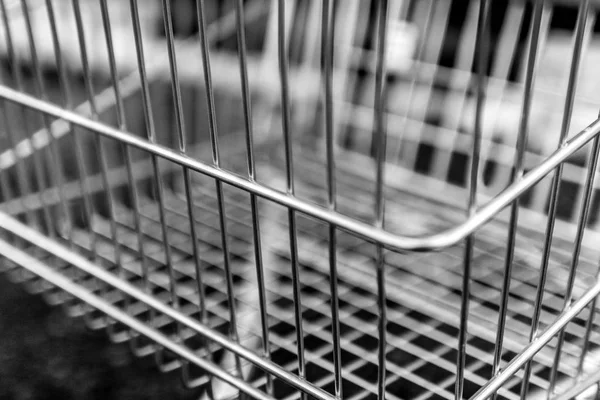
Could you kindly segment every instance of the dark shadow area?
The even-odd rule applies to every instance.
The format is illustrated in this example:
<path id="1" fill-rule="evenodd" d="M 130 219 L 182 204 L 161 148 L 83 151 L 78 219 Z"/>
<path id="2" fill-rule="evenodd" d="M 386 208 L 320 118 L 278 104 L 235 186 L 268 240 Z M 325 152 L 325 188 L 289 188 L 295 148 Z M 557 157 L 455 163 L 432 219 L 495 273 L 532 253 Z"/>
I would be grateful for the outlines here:
<path id="1" fill-rule="evenodd" d="M 178 373 L 161 374 L 150 360 L 134 359 L 126 345 L 110 343 L 103 332 L 93 332 L 85 328 L 82 321 L 66 317 L 60 309 L 50 307 L 38 296 L 32 296 L 0 274 L 0 399 L 7 400 L 27 399 L 32 400 L 58 399 L 67 400 L 85 399 L 112 400 L 171 399 L 185 400 L 198 398 L 200 391 L 183 389 Z"/>

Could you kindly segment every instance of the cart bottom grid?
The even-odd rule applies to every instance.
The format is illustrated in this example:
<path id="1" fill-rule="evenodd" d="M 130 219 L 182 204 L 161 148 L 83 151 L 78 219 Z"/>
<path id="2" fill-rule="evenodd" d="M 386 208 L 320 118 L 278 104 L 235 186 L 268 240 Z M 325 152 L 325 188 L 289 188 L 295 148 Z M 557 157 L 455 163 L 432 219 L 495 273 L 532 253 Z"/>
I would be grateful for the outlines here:
<path id="1" fill-rule="evenodd" d="M 453 398 L 461 289 L 463 244 L 438 252 L 405 254 L 386 252 L 387 320 L 387 389 L 389 399 Z M 342 231 L 337 236 L 338 281 L 344 398 L 355 400 L 377 397 L 377 293 L 374 244 Z M 168 241 L 175 284 L 171 285 L 160 221 L 160 207 L 149 195 L 141 195 L 139 207 L 144 254 L 151 294 L 171 305 L 173 287 L 180 312 L 200 319 L 197 282 L 186 202 L 178 174 L 173 170 L 164 176 L 168 184 L 164 196 Z M 297 213 L 300 285 L 307 380 L 332 394 L 334 377 L 331 304 L 327 225 Z M 271 360 L 294 374 L 298 370 L 290 248 L 286 208 L 259 199 L 259 209 L 264 266 Z M 477 235 L 472 285 L 465 396 L 473 394 L 490 378 L 506 249 L 503 235 Z M 224 197 L 230 260 L 240 343 L 260 352 L 260 330 L 253 243 L 252 217 L 248 192 L 224 185 Z M 212 179 L 193 175 L 193 195 L 208 326 L 227 335 L 230 319 L 217 199 Z M 134 285 L 143 287 L 143 267 L 131 208 L 119 203 L 114 210 L 118 237 L 112 238 L 110 220 L 97 213 L 90 228 L 76 228 L 72 244 L 64 238 L 58 239 L 91 259 L 92 243 L 96 242 L 96 262 Z M 147 306 L 110 287 L 100 285 L 95 278 L 76 273 L 73 267 L 33 246 L 27 251 L 116 305 L 217 363 L 232 355 L 210 343 L 208 347 L 195 331 L 175 324 L 169 317 L 151 312 Z M 502 361 L 509 361 L 527 344 L 539 273 L 526 242 L 521 241 L 515 257 Z M 91 327 L 99 329 L 110 325 L 114 341 L 130 340 L 130 332 L 71 299 L 34 276 L 6 261 L 1 264 L 14 280 L 25 284 L 32 292 L 42 293 L 51 304 L 65 303 L 73 317 L 86 315 Z M 351 159 L 339 168 L 338 188 L 340 209 L 357 218 L 368 219 L 371 183 L 353 173 L 357 168 Z M 540 320 L 542 328 L 551 323 L 561 310 L 569 252 L 559 248 L 554 251 Z M 307 151 L 299 154 L 296 173 L 299 196 L 322 202 L 325 170 L 315 154 Z M 575 376 L 589 312 L 588 308 L 569 324 L 559 370 L 567 385 Z M 392 206 L 401 200 L 408 214 L 390 213 L 386 219 L 391 229 L 404 227 L 407 216 L 439 215 L 438 205 L 398 191 L 386 193 Z M 547 390 L 555 343 L 551 342 L 534 358 L 531 390 Z M 277 160 L 259 165 L 259 177 L 266 176 L 273 185 L 283 182 Z M 522 372 L 509 381 L 499 393 L 502 399 L 518 399 Z M 300 397 L 298 391 L 275 378 L 275 397 L 290 400 Z M 266 379 L 263 373 L 253 369 L 243 378 L 264 391 Z M 200 370 L 187 380 L 191 386 L 206 385 L 209 380 Z M 158 349 L 138 338 L 139 355 L 151 356 Z M 595 324 L 590 340 L 590 352 L 600 347 L 600 329 Z M 595 268 L 592 261 L 580 259 L 580 273 L 591 277 Z M 165 353 L 163 369 L 178 369 L 183 364 Z M 115 259 L 115 245 L 120 249 L 120 268 Z M 82 199 L 71 195 L 71 203 L 75 204 Z M 587 367 L 599 367 L 593 358 Z M 448 221 L 435 221 L 440 228 Z"/>

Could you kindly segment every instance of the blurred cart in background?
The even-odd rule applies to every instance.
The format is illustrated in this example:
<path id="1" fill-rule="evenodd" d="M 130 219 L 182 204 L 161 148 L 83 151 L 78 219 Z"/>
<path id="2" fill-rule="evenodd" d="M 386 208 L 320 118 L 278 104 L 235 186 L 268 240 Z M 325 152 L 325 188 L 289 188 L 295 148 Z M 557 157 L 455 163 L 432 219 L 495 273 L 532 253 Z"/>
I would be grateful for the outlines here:
<path id="1" fill-rule="evenodd" d="M 0 48 L 4 60 L 0 87 L 3 147 L 0 156 L 0 253 L 5 274 L 95 329 L 105 329 L 111 341 L 129 343 L 137 357 L 153 357 L 162 372 L 179 370 L 187 387 L 204 387 L 207 398 L 306 399 L 553 398 L 598 396 L 600 331 L 595 317 L 598 292 L 598 204 L 596 179 L 599 145 L 596 15 L 596 1 L 303 0 L 171 1 L 73 0 L 3 1 Z"/>

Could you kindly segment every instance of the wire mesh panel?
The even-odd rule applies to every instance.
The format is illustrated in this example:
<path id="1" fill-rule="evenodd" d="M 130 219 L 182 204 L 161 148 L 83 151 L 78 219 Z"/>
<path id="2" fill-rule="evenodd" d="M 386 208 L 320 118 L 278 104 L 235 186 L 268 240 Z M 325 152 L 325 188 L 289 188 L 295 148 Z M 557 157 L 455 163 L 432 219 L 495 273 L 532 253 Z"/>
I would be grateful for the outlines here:
<path id="1" fill-rule="evenodd" d="M 598 282 L 596 170 L 599 150 L 596 93 L 596 5 L 594 1 L 305 0 L 167 1 L 0 1 L 2 70 L 0 91 L 3 146 L 0 159 L 2 269 L 13 280 L 118 342 L 128 342 L 134 355 L 153 358 L 163 372 L 178 370 L 186 386 L 203 388 L 206 398 L 225 399 L 242 396 L 289 399 L 568 398 L 596 395 L 600 374 L 600 331 L 595 317 Z"/>

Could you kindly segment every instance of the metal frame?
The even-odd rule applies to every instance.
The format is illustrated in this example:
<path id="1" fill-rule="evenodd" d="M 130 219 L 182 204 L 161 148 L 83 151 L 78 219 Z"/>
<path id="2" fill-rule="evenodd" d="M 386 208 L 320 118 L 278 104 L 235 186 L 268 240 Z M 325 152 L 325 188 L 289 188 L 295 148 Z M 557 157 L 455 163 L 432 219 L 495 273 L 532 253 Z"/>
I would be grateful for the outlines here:
<path id="1" fill-rule="evenodd" d="M 0 156 L 3 196 L 22 203 L 26 224 L 0 211 L 0 225 L 6 238 L 0 241 L 0 255 L 103 313 L 100 322 L 84 311 L 89 326 L 104 326 L 112 341 L 129 340 L 136 355 L 153 353 L 158 367 L 165 372 L 179 368 L 187 386 L 207 385 L 207 397 L 231 396 L 226 387 L 234 387 L 256 399 L 275 399 L 275 385 L 283 382 L 299 390 L 300 398 L 345 399 L 347 340 L 343 332 L 345 277 L 342 242 L 350 237 L 375 247 L 363 267 L 372 269 L 376 334 L 376 381 L 368 391 L 381 399 L 390 397 L 389 388 L 401 375 L 389 377 L 389 326 L 398 310 L 389 311 L 388 303 L 397 295 L 389 293 L 389 255 L 412 257 L 455 251 L 461 254 L 460 285 L 447 287 L 458 292 L 454 398 L 462 399 L 471 373 L 468 361 L 471 329 L 483 329 L 471 321 L 479 267 L 477 241 L 507 208 L 509 221 L 502 233 L 502 283 L 498 289 L 496 322 L 484 327 L 495 326 L 495 340 L 489 353 L 491 376 L 470 399 L 477 400 L 509 395 L 504 385 L 518 377 L 521 381 L 520 399 L 530 396 L 535 357 L 544 349 L 553 354 L 545 397 L 576 396 L 597 381 L 598 373 L 584 375 L 585 358 L 592 350 L 596 299 L 600 292 L 598 272 L 583 292 L 578 292 L 578 271 L 593 195 L 600 148 L 600 118 L 572 137 L 568 137 L 575 101 L 579 70 L 589 36 L 595 2 L 583 0 L 579 4 L 558 148 L 526 172 L 527 147 L 538 55 L 543 46 L 550 2 L 534 1 L 527 47 L 522 100 L 508 186 L 493 194 L 485 205 L 479 205 L 483 163 L 489 155 L 483 124 L 490 44 L 490 0 L 471 1 L 470 21 L 476 32 L 471 53 L 457 64 L 473 67 L 474 119 L 466 178 L 466 217 L 428 234 L 410 236 L 388 227 L 395 204 L 387 197 L 388 139 L 393 138 L 392 159 L 400 154 L 404 131 L 397 138 L 388 133 L 386 41 L 390 19 L 407 14 L 409 7 L 398 1 L 377 1 L 372 8 L 374 66 L 373 70 L 372 141 L 375 186 L 371 193 L 356 191 L 357 198 L 371 196 L 372 207 L 356 200 L 354 212 L 367 210 L 367 219 L 344 211 L 350 202 L 340 194 L 340 154 L 351 154 L 353 149 L 339 148 L 339 124 L 350 118 L 333 87 L 339 77 L 353 88 L 359 84 L 336 66 L 337 13 L 341 2 L 326 0 L 310 9 L 319 18 L 320 36 L 314 35 L 303 66 L 290 66 L 290 50 L 293 46 L 295 2 L 273 1 L 268 9 L 272 44 L 256 69 L 246 47 L 246 20 L 262 15 L 260 7 L 237 0 L 231 12 L 210 26 L 204 1 L 197 2 L 198 41 L 175 42 L 171 2 L 161 0 L 167 56 L 153 67 L 148 61 L 156 44 L 146 44 L 137 0 L 130 0 L 136 71 L 122 79 L 118 70 L 124 65 L 116 57 L 108 0 L 99 0 L 103 37 L 107 51 L 110 88 L 96 94 L 81 3 L 72 1 L 86 103 L 75 108 L 52 0 L 45 0 L 63 104 L 52 104 L 45 86 L 27 1 L 20 2 L 29 45 L 29 57 L 36 84 L 34 93 L 29 93 L 19 72 L 7 4 L 0 0 L 7 51 L 16 88 L 5 79 L 0 88 L 6 136 L 11 147 Z M 546 225 L 543 235 L 537 288 L 530 289 L 532 317 L 526 343 L 507 364 L 503 361 L 510 338 L 513 293 L 522 196 L 552 173 Z M 330 391 L 310 382 L 308 369 L 315 357 L 306 340 L 314 333 L 306 315 L 305 248 L 320 235 L 302 225 L 308 216 L 326 226 L 327 305 L 331 352 Z M 562 305 L 542 330 L 545 287 L 552 266 L 558 198 L 564 166 L 576 152 L 590 144 L 583 189 L 577 198 L 578 216 L 571 224 L 575 232 Z M 240 90 L 227 89 L 241 97 L 245 176 L 223 167 L 225 158 L 235 156 L 221 146 L 216 102 L 219 86 L 211 45 L 224 25 L 235 33 Z M 305 186 L 295 172 L 306 157 L 297 153 L 295 135 L 302 127 L 292 115 L 294 104 L 307 116 L 317 116 L 317 108 L 308 110 L 311 101 L 320 105 L 324 117 L 323 156 L 325 198 L 321 205 L 300 196 Z M 207 113 L 209 161 L 203 161 L 190 149 L 182 85 L 181 46 L 197 46 Z M 214 186 L 214 227 L 220 238 L 213 244 L 220 250 L 221 301 L 226 303 L 227 334 L 219 333 L 211 323 L 210 308 L 220 306 L 207 290 L 207 263 L 202 248 L 198 184 L 207 181 Z M 269 288 L 279 275 L 289 276 L 291 308 L 287 309 L 293 322 L 294 367 L 272 361 Z M 228 211 L 230 186 L 250 196 L 247 222 L 253 258 L 243 272 L 238 273 Z M 572 356 L 573 344 L 566 341 L 568 326 L 588 307 L 576 370 L 578 380 L 561 393 L 555 391 L 562 384 L 560 367 L 565 345 Z M 58 142 L 71 137 L 86 228 L 80 229 L 74 222 Z M 159 143 L 155 114 L 162 111 L 152 102 L 151 83 L 156 79 L 167 81 L 177 148 Z M 260 179 L 255 142 L 275 142 L 282 155 L 281 191 Z M 106 210 L 97 211 L 81 142 L 89 136 L 98 154 L 99 174 Z M 286 209 L 278 221 L 286 226 L 286 239 L 266 245 L 262 201 Z M 123 162 L 129 214 L 124 214 L 111 175 L 109 143 L 116 143 Z M 43 127 L 30 138 L 19 143 L 7 117 L 7 104 L 15 105 L 24 116 L 26 133 L 33 132 L 28 115 L 39 117 Z M 145 130 L 142 138 L 129 130 L 124 100 L 133 93 L 140 93 Z M 171 235 L 173 215 L 185 219 L 190 250 L 183 257 Z M 147 209 L 156 210 L 158 255 L 145 249 Z M 180 286 L 182 257 L 191 260 L 194 312 L 185 312 L 189 287 Z M 408 98 L 413 99 L 427 50 L 425 39 L 417 52 Z M 268 75 L 276 63 L 278 75 L 275 91 L 250 82 L 257 69 Z M 144 178 L 147 189 L 142 189 L 133 157 L 134 149 L 145 153 L 152 171 Z M 259 339 L 247 346 L 239 329 L 260 319 Z M 428 35 L 435 26 L 435 5 L 444 0 L 431 1 L 421 10 Z M 410 373 L 406 374 L 427 387 L 425 393 L 448 397 L 447 388 Z M 277 272 L 268 245 L 289 258 L 289 272 Z M 320 82 L 319 88 L 294 96 L 302 74 Z M 180 185 L 183 209 L 170 210 L 174 182 Z M 120 232 L 130 216 L 134 245 L 128 245 Z M 17 166 L 18 194 L 2 174 Z M 115 109 L 116 127 L 100 120 L 102 110 Z M 48 202 L 43 189 L 56 189 L 60 211 Z M 154 326 L 163 317 L 176 326 L 168 335 Z M 220 364 L 212 360 L 211 345 L 228 352 Z M 200 334 L 203 348 L 193 350 L 184 340 Z M 251 365 L 264 371 L 264 379 L 250 383 Z M 31 187 L 26 168 L 32 158 L 37 191 Z M 24 198 L 28 196 L 38 197 L 43 219 Z M 440 142 L 458 142 L 458 124 Z M 148 314 L 146 321 L 130 313 L 140 303 Z M 139 255 L 139 272 L 126 261 L 132 251 Z M 159 346 L 142 346 L 135 330 Z M 210 375 L 193 377 L 191 362 Z M 256 112 L 267 116 L 260 130 L 254 122 Z M 428 280 L 413 270 L 403 278 Z M 467 87 L 458 89 L 463 112 Z M 254 84 L 266 98 L 255 102 Z M 108 240 L 111 256 L 104 255 L 101 244 Z M 49 185 L 45 183 L 44 161 L 49 164 Z M 242 304 L 258 303 L 258 309 L 242 309 Z M 34 257 L 23 250 L 32 247 L 41 253 Z M 450 163 L 450 157 L 441 160 L 436 170 Z M 124 332 L 117 331 L 115 320 L 125 325 Z M 415 152 L 407 162 L 412 166 L 418 160 Z M 451 71 L 450 87 L 460 72 Z M 68 264 L 63 270 L 50 259 Z M 275 114 L 281 118 L 281 127 L 275 126 Z M 160 285 L 164 296 L 151 291 Z M 86 232 L 86 244 L 76 234 Z M 320 68 L 309 67 L 318 58 Z M 169 350 L 180 358 L 169 359 Z M 399 212 L 394 222 L 406 217 Z M 358 17 L 357 9 L 346 11 Z M 432 98 L 432 80 L 427 97 Z M 414 136 L 421 143 L 421 131 Z"/>

